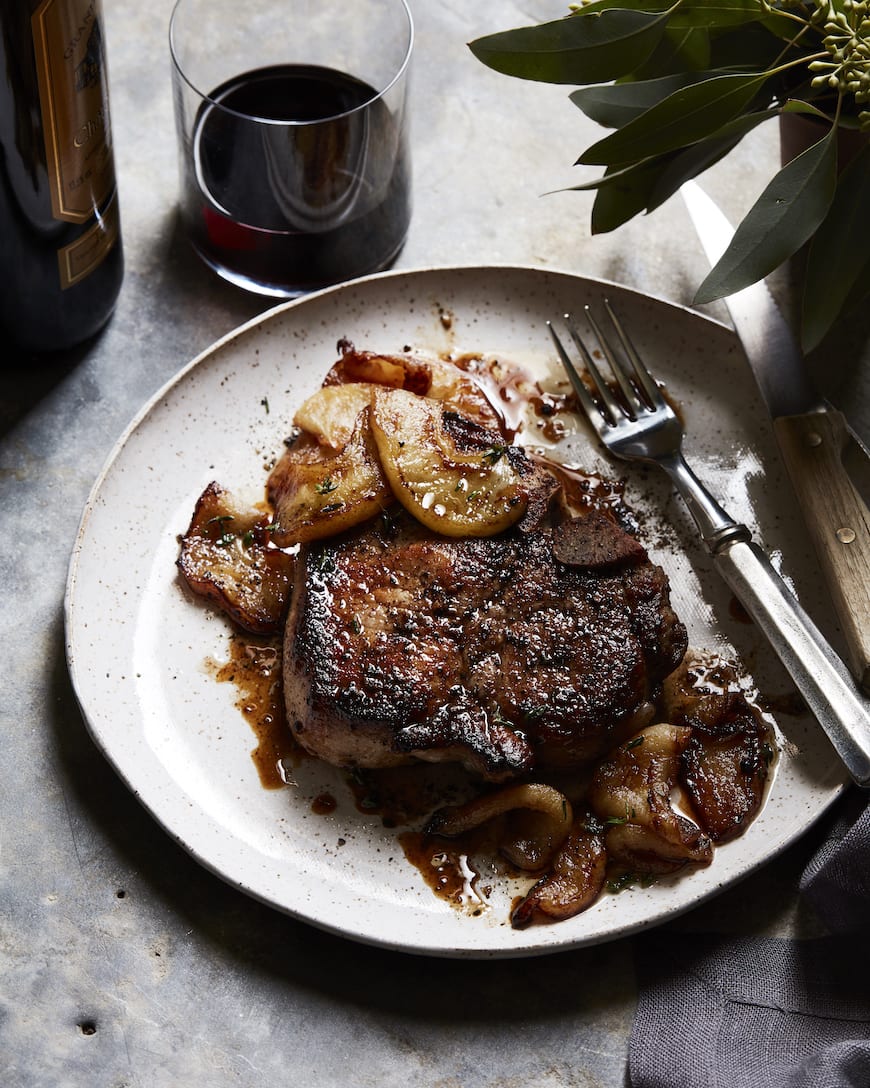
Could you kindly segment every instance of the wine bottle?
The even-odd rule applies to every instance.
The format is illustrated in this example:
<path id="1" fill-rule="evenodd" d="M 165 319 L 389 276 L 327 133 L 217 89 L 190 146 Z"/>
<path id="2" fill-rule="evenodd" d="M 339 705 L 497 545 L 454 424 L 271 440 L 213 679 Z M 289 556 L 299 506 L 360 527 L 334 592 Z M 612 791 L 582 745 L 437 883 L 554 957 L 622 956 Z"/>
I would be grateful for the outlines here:
<path id="1" fill-rule="evenodd" d="M 113 312 L 123 277 L 123 258 L 107 92 L 101 0 L 0 0 L 3 78 L 0 84 L 0 323 L 3 333 L 23 348 L 36 351 L 60 350 L 84 341 L 103 327 Z"/>

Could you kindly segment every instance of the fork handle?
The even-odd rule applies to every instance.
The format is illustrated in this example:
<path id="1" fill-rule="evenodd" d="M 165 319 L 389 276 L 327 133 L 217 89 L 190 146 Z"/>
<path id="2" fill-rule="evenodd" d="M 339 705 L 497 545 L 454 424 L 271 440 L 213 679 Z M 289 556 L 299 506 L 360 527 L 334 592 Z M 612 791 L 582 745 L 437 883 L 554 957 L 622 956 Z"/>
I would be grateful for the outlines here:
<path id="1" fill-rule="evenodd" d="M 714 552 L 734 540 L 748 540 L 751 535 L 748 528 L 731 518 L 709 491 L 685 459 L 682 450 L 678 449 L 670 454 L 659 456 L 653 461 L 668 474 L 682 498 L 697 527 L 708 550 Z"/>
<path id="2" fill-rule="evenodd" d="M 870 701 L 859 692 L 850 673 L 775 570 L 764 552 L 754 542 L 738 541 L 726 544 L 713 553 L 714 564 L 768 640 L 787 670 L 810 710 L 818 720 L 855 782 L 862 787 L 870 787 Z"/>

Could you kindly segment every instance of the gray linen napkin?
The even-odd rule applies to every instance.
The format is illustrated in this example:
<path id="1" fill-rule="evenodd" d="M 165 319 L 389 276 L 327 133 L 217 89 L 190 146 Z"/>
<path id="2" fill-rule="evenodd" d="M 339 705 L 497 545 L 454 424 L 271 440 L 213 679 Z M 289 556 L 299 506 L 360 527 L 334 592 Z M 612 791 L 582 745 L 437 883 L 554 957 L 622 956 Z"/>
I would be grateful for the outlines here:
<path id="1" fill-rule="evenodd" d="M 837 818 L 826 840 L 807 865 L 800 883 L 800 889 L 831 933 L 855 933 L 863 931 L 864 936 L 870 938 L 870 807 L 863 792 L 852 790 L 840 806 Z"/>
<path id="2" fill-rule="evenodd" d="M 865 796 L 854 790 L 845 800 L 827 838 L 809 862 L 800 881 L 800 891 L 829 931 L 827 936 L 810 940 L 728 937 L 682 933 L 670 927 L 635 941 L 639 999 L 630 1043 L 629 1078 L 634 1088 L 870 1088 L 870 809 Z"/>

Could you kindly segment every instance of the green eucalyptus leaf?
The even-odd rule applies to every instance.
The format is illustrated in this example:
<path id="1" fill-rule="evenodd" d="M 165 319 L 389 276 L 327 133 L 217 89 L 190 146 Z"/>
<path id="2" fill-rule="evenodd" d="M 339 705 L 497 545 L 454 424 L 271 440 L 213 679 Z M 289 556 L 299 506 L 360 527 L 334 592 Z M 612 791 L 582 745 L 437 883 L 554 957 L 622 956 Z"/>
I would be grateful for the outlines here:
<path id="1" fill-rule="evenodd" d="M 616 8 L 660 13 L 670 11 L 669 25 L 676 28 L 710 28 L 739 26 L 749 22 L 759 22 L 765 18 L 765 12 L 758 0 L 683 0 L 676 5 L 670 0 L 593 0 L 583 5 L 582 12 L 599 12 Z"/>
<path id="2" fill-rule="evenodd" d="M 764 10 L 758 0 L 683 0 L 669 21 L 669 25 L 675 28 L 693 28 L 700 27 L 711 29 L 739 27 L 752 22 L 760 22 L 764 17 Z"/>
<path id="3" fill-rule="evenodd" d="M 682 87 L 705 78 L 705 74 L 683 74 L 664 77 L 659 79 L 600 85 L 581 88 L 571 93 L 570 100 L 582 110 L 584 114 L 604 127 L 620 128 Z"/>
<path id="4" fill-rule="evenodd" d="M 870 298 L 870 266 L 868 264 L 856 280 L 851 289 L 842 310 L 843 317 L 850 314 L 865 306 Z"/>
<path id="5" fill-rule="evenodd" d="M 767 72 L 720 75 L 681 88 L 615 132 L 588 148 L 578 160 L 580 164 L 610 166 L 645 158 L 687 146 L 711 135 L 742 112 L 758 93 L 759 89 L 768 77 Z"/>
<path id="6" fill-rule="evenodd" d="M 784 42 L 791 42 L 795 37 L 800 25 L 786 15 L 770 9 L 759 22 L 767 32 Z"/>
<path id="7" fill-rule="evenodd" d="M 595 235 L 612 231 L 646 209 L 649 198 L 670 156 L 664 156 L 647 160 L 628 169 L 616 172 L 599 180 L 599 189 L 593 205 L 591 221 L 591 232 Z"/>
<path id="8" fill-rule="evenodd" d="M 638 180 L 642 177 L 649 182 L 646 203 L 636 210 L 652 212 L 678 190 L 684 182 L 698 175 L 730 152 L 747 132 L 761 123 L 779 115 L 776 110 L 757 112 L 737 119 L 717 134 L 686 149 L 620 167 L 609 168 L 602 176 L 558 191 L 586 191 L 619 185 L 626 187 L 630 184 L 634 191 L 638 190 Z M 651 163 L 657 164 L 656 178 L 648 168 Z"/>
<path id="9" fill-rule="evenodd" d="M 555 192 L 589 191 L 598 189 L 610 185 L 639 171 L 651 162 L 658 162 L 669 159 L 673 156 L 667 155 L 619 167 L 608 168 L 603 175 L 575 185 L 552 191 Z"/>
<path id="10" fill-rule="evenodd" d="M 824 137 L 780 170 L 769 184 L 737 229 L 729 247 L 701 285 L 693 300 L 698 304 L 724 297 L 762 279 L 796 252 L 813 234 L 828 212 L 834 195 L 837 175 L 835 131 L 833 127 Z"/>
<path id="11" fill-rule="evenodd" d="M 854 288 L 870 272 L 870 250 L 862 242 L 867 228 L 867 210 L 870 206 L 870 144 L 852 160 L 839 178 L 834 198 L 820 229 L 816 233 L 811 244 L 806 268 L 801 337 L 804 350 L 809 351 L 818 345 L 843 311 Z"/>
<path id="12" fill-rule="evenodd" d="M 710 68 L 728 68 L 745 71 L 756 70 L 760 71 L 775 66 L 782 53 L 782 42 L 760 23 L 751 23 L 738 28 L 726 29 L 719 33 L 711 36 L 711 58 L 709 64 Z"/>
<path id="13" fill-rule="evenodd" d="M 711 45 L 709 33 L 704 29 L 673 31 L 668 29 L 648 59 L 633 72 L 629 78 L 635 80 L 647 80 L 689 72 L 703 71 L 721 67 L 711 62 Z"/>
<path id="14" fill-rule="evenodd" d="M 782 112 L 813 116 L 830 124 L 832 123 L 830 117 L 823 111 L 811 103 L 800 99 L 791 98 L 782 107 Z"/>
<path id="15" fill-rule="evenodd" d="M 549 191 L 546 195 L 551 195 L 558 192 L 591 191 L 599 189 L 611 183 L 613 179 L 631 173 L 644 163 L 640 163 L 618 168 L 608 168 L 603 175 L 575 185 Z"/>
<path id="16" fill-rule="evenodd" d="M 629 10 L 660 14 L 668 11 L 674 7 L 674 0 L 591 0 L 591 2 L 583 4 L 580 10 L 584 14 L 595 14 L 614 9 Z"/>
<path id="17" fill-rule="evenodd" d="M 663 42 L 670 46 L 672 57 L 669 63 L 678 71 L 700 72 L 711 67 L 711 46 L 709 29 L 705 27 L 682 28 L 674 29 L 669 22 Z"/>
<path id="18" fill-rule="evenodd" d="M 552 83 L 577 85 L 610 81 L 631 72 L 649 56 L 664 33 L 669 8 L 657 14 L 619 8 L 588 14 L 584 11 L 550 22 L 489 35 L 471 42 L 469 47 L 476 57 L 489 67 L 502 73 L 526 79 Z"/>
<path id="19" fill-rule="evenodd" d="M 660 178 L 650 197 L 646 211 L 651 212 L 677 192 L 685 182 L 697 176 L 729 153 L 747 133 L 765 121 L 777 116 L 777 111 L 769 110 L 745 115 L 736 119 L 720 129 L 716 134 L 695 144 L 674 156 Z"/>

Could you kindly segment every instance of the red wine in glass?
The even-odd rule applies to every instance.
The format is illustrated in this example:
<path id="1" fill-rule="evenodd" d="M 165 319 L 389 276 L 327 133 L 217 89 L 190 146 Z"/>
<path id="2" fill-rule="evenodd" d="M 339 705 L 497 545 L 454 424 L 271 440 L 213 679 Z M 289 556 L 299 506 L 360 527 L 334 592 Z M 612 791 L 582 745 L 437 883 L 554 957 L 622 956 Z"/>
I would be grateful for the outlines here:
<path id="1" fill-rule="evenodd" d="M 410 179 L 404 125 L 371 86 L 340 71 L 316 66 L 281 65 L 243 73 L 212 91 L 200 109 L 194 126 L 192 152 L 185 181 L 185 203 L 193 244 L 205 261 L 234 283 L 275 296 L 289 296 L 378 270 L 393 262 L 405 239 L 410 216 Z"/>

